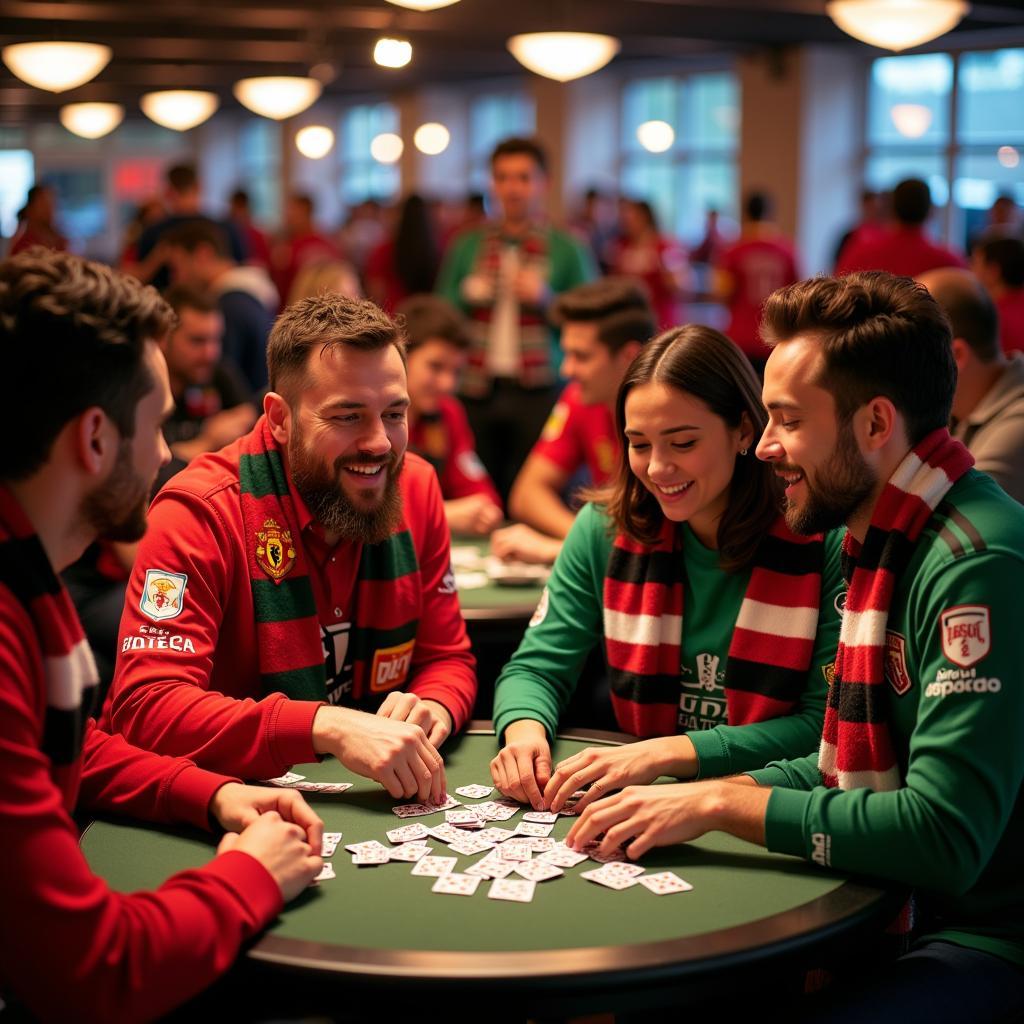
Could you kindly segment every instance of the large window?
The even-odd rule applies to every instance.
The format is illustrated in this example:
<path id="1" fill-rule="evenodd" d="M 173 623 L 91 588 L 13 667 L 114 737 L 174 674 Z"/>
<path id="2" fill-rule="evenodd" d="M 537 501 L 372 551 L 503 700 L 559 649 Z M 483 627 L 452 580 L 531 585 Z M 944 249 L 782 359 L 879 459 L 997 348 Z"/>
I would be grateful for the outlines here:
<path id="1" fill-rule="evenodd" d="M 953 55 L 944 53 L 881 58 L 872 63 L 868 99 L 866 183 L 876 189 L 890 189 L 907 176 L 927 180 L 940 215 L 933 220 L 933 230 L 961 248 L 984 226 L 986 213 L 999 194 L 1011 194 L 1024 205 L 1024 167 L 1020 164 L 1024 143 L 1024 48 Z"/>
<path id="2" fill-rule="evenodd" d="M 343 205 L 348 207 L 368 199 L 387 201 L 397 198 L 400 188 L 400 173 L 397 163 L 381 163 L 372 156 L 371 145 L 376 136 L 386 133 L 399 133 L 399 115 L 394 105 L 383 102 L 350 107 L 341 118 L 339 138 L 340 196 Z"/>
<path id="3" fill-rule="evenodd" d="M 26 149 L 0 149 L 0 235 L 8 239 L 13 236 L 17 228 L 17 215 L 25 203 L 28 191 L 34 182 L 34 163 L 32 153 Z"/>
<path id="4" fill-rule="evenodd" d="M 694 244 L 702 238 L 708 209 L 715 209 L 728 217 L 735 217 L 737 209 L 737 155 L 739 120 L 739 90 L 735 75 L 723 71 L 635 80 L 625 86 L 622 97 L 620 186 L 628 197 L 648 200 L 658 213 L 661 229 Z M 640 129 L 652 122 L 665 122 L 672 130 L 660 138 Z"/>
<path id="5" fill-rule="evenodd" d="M 533 102 L 522 92 L 483 93 L 471 101 L 469 115 L 469 181 L 471 191 L 487 194 L 490 183 L 490 156 L 496 144 L 503 139 L 512 136 L 532 136 L 535 130 L 535 111 Z"/>

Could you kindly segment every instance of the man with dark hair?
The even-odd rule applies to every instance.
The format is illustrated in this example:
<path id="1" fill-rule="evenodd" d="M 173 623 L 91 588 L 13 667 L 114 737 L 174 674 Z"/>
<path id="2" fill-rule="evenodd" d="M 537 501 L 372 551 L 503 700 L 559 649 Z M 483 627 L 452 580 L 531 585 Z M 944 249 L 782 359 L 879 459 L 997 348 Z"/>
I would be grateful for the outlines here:
<path id="1" fill-rule="evenodd" d="M 995 303 L 999 318 L 1000 341 L 1004 352 L 1024 350 L 1024 242 L 1017 238 L 999 237 L 979 242 L 972 251 L 972 268 Z"/>
<path id="2" fill-rule="evenodd" d="M 278 318 L 267 349 L 271 387 L 254 430 L 219 452 L 199 456 L 161 490 L 152 505 L 149 532 L 139 549 L 122 620 L 119 663 L 106 713 L 114 728 L 150 747 L 258 778 L 276 777 L 296 764 L 330 753 L 354 772 L 378 781 L 394 796 L 442 801 L 446 778 L 437 748 L 468 719 L 476 694 L 475 671 L 450 567 L 449 539 L 437 477 L 429 463 L 406 451 L 408 394 L 401 336 L 394 322 L 370 302 L 326 294 L 293 304 Z M 153 634 L 180 637 L 173 651 L 155 649 Z"/>
<path id="3" fill-rule="evenodd" d="M 841 252 L 836 265 L 836 274 L 841 275 L 855 271 L 882 270 L 901 276 L 914 277 L 928 270 L 944 267 L 963 267 L 966 263 L 960 255 L 948 248 L 932 241 L 925 232 L 925 226 L 932 208 L 931 192 L 927 183 L 919 179 L 906 179 L 898 184 L 892 193 L 892 212 L 894 223 L 887 228 L 870 234 L 854 235 Z"/>
<path id="4" fill-rule="evenodd" d="M 229 255 L 222 230 L 215 224 L 198 221 L 183 224 L 168 231 L 162 243 L 162 250 L 171 269 L 173 282 L 213 293 L 224 320 L 223 353 L 241 371 L 252 393 L 259 393 L 267 384 L 266 361 L 266 344 L 278 300 L 276 289 L 263 268 L 255 266 L 238 266 Z"/>
<path id="5" fill-rule="evenodd" d="M 28 191 L 25 205 L 19 216 L 19 226 L 11 242 L 8 256 L 12 256 L 36 246 L 40 246 L 58 251 L 64 251 L 67 247 L 67 239 L 62 236 L 55 226 L 56 214 L 54 188 L 45 184 L 35 184 Z"/>
<path id="6" fill-rule="evenodd" d="M 315 205 L 312 196 L 304 193 L 295 193 L 289 196 L 285 207 L 283 236 L 271 249 L 273 279 L 279 294 L 282 307 L 288 305 L 293 299 L 292 293 L 296 279 L 304 267 L 314 263 L 342 261 L 343 255 L 338 246 L 318 230 L 315 223 Z"/>
<path id="7" fill-rule="evenodd" d="M 455 393 L 470 342 L 468 327 L 462 314 L 439 295 L 413 295 L 399 305 L 397 315 L 405 330 L 409 397 L 409 448 L 433 464 L 439 478 L 447 522 L 453 532 L 486 537 L 503 519 L 500 497 L 476 452 L 475 441 L 463 407 Z"/>
<path id="8" fill-rule="evenodd" d="M 1008 357 L 1000 346 L 996 308 L 979 280 L 968 271 L 957 268 L 944 268 L 927 272 L 918 278 L 948 315 L 952 328 L 952 349 L 957 368 L 957 383 L 952 406 L 953 435 L 966 445 L 975 459 L 975 468 L 989 474 L 1016 500 L 1024 502 L 1024 352 L 1011 352 Z"/>
<path id="9" fill-rule="evenodd" d="M 605 484 L 615 467 L 621 443 L 614 428 L 614 407 L 618 389 L 627 369 L 642 347 L 655 333 L 655 317 L 644 289 L 631 278 L 609 277 L 579 286 L 563 294 L 553 305 L 552 317 L 562 326 L 561 345 L 564 355 L 562 373 L 571 380 L 555 405 L 514 484 L 509 501 L 510 515 L 520 522 L 493 535 L 492 550 L 501 557 L 534 562 L 553 562 L 575 519 L 575 510 L 567 506 L 562 496 L 572 480 L 585 470 L 592 485 Z"/>
<path id="10" fill-rule="evenodd" d="M 593 276 L 590 258 L 583 246 L 568 234 L 545 224 L 543 210 L 547 180 L 545 151 L 531 139 L 508 138 L 496 146 L 491 161 L 494 194 L 502 214 L 498 222 L 464 233 L 451 244 L 439 276 L 437 291 L 470 315 L 473 341 L 461 390 L 479 451 L 502 496 L 506 496 L 555 399 L 557 341 L 547 323 L 547 312 L 553 297 Z"/>
<path id="11" fill-rule="evenodd" d="M 745 353 L 758 372 L 762 371 L 768 352 L 759 335 L 758 328 L 763 303 L 773 291 L 797 280 L 799 276 L 794 248 L 772 221 L 773 203 L 770 196 L 761 192 L 753 192 L 746 196 L 739 239 L 725 249 L 715 267 L 713 289 L 717 298 L 728 306 L 729 318 L 725 332 Z"/>
<path id="12" fill-rule="evenodd" d="M 244 786 L 232 778 L 203 771 L 188 761 L 146 753 L 99 729 L 91 717 L 97 686 L 96 669 L 71 602 L 56 575 L 98 536 L 133 541 L 143 533 L 151 481 L 168 454 L 160 426 L 171 405 L 166 372 L 156 341 L 168 330 L 173 315 L 154 290 L 100 266 L 65 254 L 23 255 L 0 264 L 0 349 L 6 369 L 19 383 L 5 398 L 19 437 L 0 451 L 0 846 L 4 857 L 0 886 L 0 995 L 18 1017 L 37 1019 L 134 1020 L 160 1017 L 210 984 L 235 956 L 319 872 L 322 824 L 297 793 Z M 242 832 L 224 838 L 211 864 L 173 876 L 157 892 L 115 894 L 92 873 L 80 850 L 72 813 L 77 809 Z M 46 401 L 32 383 L 45 381 Z"/>
<path id="13" fill-rule="evenodd" d="M 253 220 L 249 194 L 245 189 L 237 188 L 229 196 L 229 220 L 242 239 L 246 252 L 246 263 L 262 267 L 269 272 L 271 265 L 271 256 L 270 243 L 266 234 L 256 226 Z"/>
<path id="14" fill-rule="evenodd" d="M 1024 887 L 1019 868 L 1024 851 L 1024 687 L 1018 684 L 1024 670 L 1018 595 L 1024 563 L 1024 509 L 975 469 L 969 452 L 946 429 L 957 379 L 947 318 L 921 285 L 885 273 L 862 273 L 805 281 L 772 295 L 765 308 L 765 336 L 774 347 L 766 368 L 763 398 L 771 417 L 756 454 L 774 465 L 785 486 L 788 524 L 801 534 L 846 525 L 846 573 L 849 584 L 820 750 L 731 780 L 656 787 L 642 796 L 632 788 L 589 806 L 566 839 L 574 847 L 604 832 L 604 849 L 635 838 L 627 853 L 634 859 L 656 845 L 689 841 L 714 828 L 846 872 L 879 877 L 916 888 L 916 915 L 909 905 L 898 921 L 913 951 L 886 964 L 839 963 L 840 985 L 814 1020 L 1010 1020 L 1024 1012 Z"/>

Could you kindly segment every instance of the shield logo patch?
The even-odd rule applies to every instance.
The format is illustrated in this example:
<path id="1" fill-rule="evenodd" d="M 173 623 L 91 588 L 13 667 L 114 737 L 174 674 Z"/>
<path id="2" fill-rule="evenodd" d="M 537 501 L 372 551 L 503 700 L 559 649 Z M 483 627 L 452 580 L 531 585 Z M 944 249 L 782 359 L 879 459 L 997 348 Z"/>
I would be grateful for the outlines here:
<path id="1" fill-rule="evenodd" d="M 147 569 L 140 601 L 140 609 L 146 616 L 155 621 L 160 621 L 177 617 L 182 612 L 188 575 L 159 569 Z"/>
<path id="2" fill-rule="evenodd" d="M 988 606 L 976 605 L 960 605 L 946 609 L 940 615 L 940 625 L 942 649 L 947 659 L 962 668 L 968 668 L 978 663 L 990 652 L 991 645 L 990 612 Z"/>

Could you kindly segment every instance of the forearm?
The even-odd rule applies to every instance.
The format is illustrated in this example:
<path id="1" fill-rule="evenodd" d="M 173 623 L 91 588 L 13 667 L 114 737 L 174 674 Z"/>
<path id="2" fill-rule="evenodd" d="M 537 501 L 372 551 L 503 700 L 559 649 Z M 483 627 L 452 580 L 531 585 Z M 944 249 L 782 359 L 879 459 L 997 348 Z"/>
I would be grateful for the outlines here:
<path id="1" fill-rule="evenodd" d="M 548 487 L 535 485 L 521 487 L 517 485 L 513 487 L 509 502 L 509 510 L 512 517 L 549 536 L 564 539 L 568 534 L 575 520 L 575 515 L 561 500 L 557 492 Z"/>
<path id="2" fill-rule="evenodd" d="M 713 785 L 708 798 L 707 831 L 723 831 L 746 841 L 762 846 L 766 845 L 766 816 L 771 790 L 738 780 L 721 780 Z"/>

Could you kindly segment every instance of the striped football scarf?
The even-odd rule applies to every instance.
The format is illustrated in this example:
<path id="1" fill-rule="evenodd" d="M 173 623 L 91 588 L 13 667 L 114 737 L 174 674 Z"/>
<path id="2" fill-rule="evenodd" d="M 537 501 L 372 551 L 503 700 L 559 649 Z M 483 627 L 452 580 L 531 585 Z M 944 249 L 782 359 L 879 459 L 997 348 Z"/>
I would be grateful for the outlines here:
<path id="1" fill-rule="evenodd" d="M 927 436 L 909 452 L 886 484 L 875 508 L 862 546 L 848 532 L 844 541 L 844 571 L 850 582 L 844 610 L 834 676 L 828 698 L 819 753 L 819 768 L 824 786 L 846 789 L 867 788 L 877 791 L 894 790 L 902 784 L 888 725 L 884 662 L 886 624 L 896 582 L 913 554 L 914 546 L 937 506 L 952 486 L 975 462 L 966 448 L 942 427 Z"/>
<path id="2" fill-rule="evenodd" d="M 326 696 L 325 658 L 307 558 L 298 537 L 297 516 L 281 455 L 264 416 L 249 435 L 239 464 L 240 498 L 247 548 L 247 563 L 252 591 L 263 693 L 281 692 L 294 699 L 323 701 Z M 352 639 L 354 700 L 391 690 L 406 682 L 412 660 L 421 596 L 421 578 L 413 541 L 404 517 L 394 533 L 381 543 L 362 545 L 357 581 Z"/>
<path id="3" fill-rule="evenodd" d="M 6 588 L 23 607 L 33 623 L 42 655 L 46 698 L 46 711 L 41 747 L 58 771 L 67 770 L 80 756 L 88 719 L 92 716 L 97 698 L 99 677 L 94 658 L 69 594 L 55 573 L 43 546 L 24 512 L 10 491 L 0 485 L 0 586 Z"/>
<path id="4" fill-rule="evenodd" d="M 620 533 L 615 539 L 604 583 L 604 632 L 613 708 L 622 730 L 640 737 L 672 735 L 678 731 L 685 566 L 675 523 L 667 521 L 656 546 L 643 545 Z M 805 689 L 817 628 L 824 546 L 822 536 L 800 537 L 791 532 L 780 515 L 759 545 L 730 645 L 725 675 L 728 724 L 741 725 L 790 714 Z"/>

